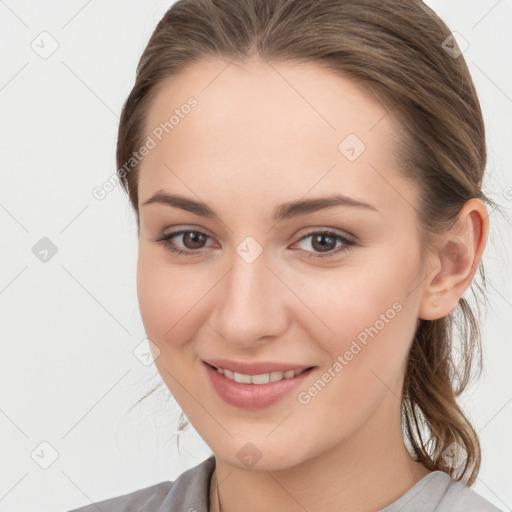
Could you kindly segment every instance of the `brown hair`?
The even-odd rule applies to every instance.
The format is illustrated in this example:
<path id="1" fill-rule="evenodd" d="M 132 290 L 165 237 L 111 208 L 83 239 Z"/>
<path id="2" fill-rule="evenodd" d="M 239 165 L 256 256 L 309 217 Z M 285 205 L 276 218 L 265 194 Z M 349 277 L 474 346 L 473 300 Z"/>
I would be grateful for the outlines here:
<path id="1" fill-rule="evenodd" d="M 425 243 L 430 244 L 433 236 L 451 227 L 465 202 L 472 198 L 479 198 L 489 205 L 496 206 L 481 190 L 486 161 L 486 150 L 483 118 L 475 89 L 463 56 L 458 54 L 449 29 L 431 9 L 417 0 L 180 0 L 168 10 L 155 29 L 139 62 L 135 84 L 123 107 L 119 128 L 117 152 L 118 175 L 129 197 L 138 219 L 138 163 L 127 173 L 120 170 L 143 143 L 145 114 L 152 99 L 165 80 L 183 71 L 192 64 L 209 57 L 241 62 L 257 55 L 271 62 L 285 61 L 314 62 L 352 79 L 368 92 L 377 96 L 399 121 L 400 132 L 397 143 L 401 172 L 416 183 L 420 192 L 418 215 Z M 470 485 L 476 480 L 481 462 L 480 444 L 477 433 L 456 400 L 472 379 L 475 367 L 480 375 L 482 366 L 479 326 L 469 302 L 462 297 L 455 311 L 446 317 L 431 321 L 419 320 L 407 363 L 402 400 L 403 434 L 415 458 L 430 470 L 441 470 Z M 455 446 L 468 454 L 460 465 L 452 465 L 446 452 Z M 483 285 L 478 291 L 484 293 L 485 274 L 481 263 L 479 269 Z M 458 327 L 459 347 L 455 345 L 454 327 Z"/>

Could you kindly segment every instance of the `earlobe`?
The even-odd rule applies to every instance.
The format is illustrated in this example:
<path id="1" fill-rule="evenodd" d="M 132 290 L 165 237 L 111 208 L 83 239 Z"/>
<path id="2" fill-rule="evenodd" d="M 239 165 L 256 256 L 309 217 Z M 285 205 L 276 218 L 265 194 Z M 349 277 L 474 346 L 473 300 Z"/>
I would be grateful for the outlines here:
<path id="1" fill-rule="evenodd" d="M 457 306 L 459 300 L 469 286 L 479 265 L 488 236 L 488 218 L 487 211 L 481 200 L 475 198 L 466 202 L 452 228 L 437 239 L 434 263 L 427 271 L 433 276 L 425 280 L 422 299 L 419 312 L 419 318 L 426 320 L 435 320 L 448 315 L 454 311 Z"/>

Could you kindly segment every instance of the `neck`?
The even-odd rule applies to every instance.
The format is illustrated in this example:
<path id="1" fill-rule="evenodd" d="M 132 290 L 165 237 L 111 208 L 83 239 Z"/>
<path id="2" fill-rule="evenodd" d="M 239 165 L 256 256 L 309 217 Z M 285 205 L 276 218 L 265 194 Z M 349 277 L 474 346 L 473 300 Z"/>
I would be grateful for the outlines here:
<path id="1" fill-rule="evenodd" d="M 295 466 L 273 471 L 241 469 L 216 456 L 216 468 L 210 490 L 211 512 L 233 512 L 241 510 L 245 512 L 257 512 L 263 510 L 286 510 L 290 512 L 335 512 L 347 511 L 354 512 L 375 512 L 394 502 L 429 472 L 425 467 L 411 458 L 402 439 L 400 414 L 396 414 L 386 422 L 385 414 L 377 412 L 352 435 L 324 452 Z M 220 511 L 217 506 L 217 480 L 220 499 Z M 397 399 L 390 393 L 392 400 Z"/>

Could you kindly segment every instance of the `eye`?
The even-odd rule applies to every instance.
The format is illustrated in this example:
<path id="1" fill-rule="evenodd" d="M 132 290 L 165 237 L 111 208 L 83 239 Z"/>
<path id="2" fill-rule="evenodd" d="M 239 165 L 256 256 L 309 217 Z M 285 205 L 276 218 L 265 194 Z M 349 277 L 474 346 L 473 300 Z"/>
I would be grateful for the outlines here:
<path id="1" fill-rule="evenodd" d="M 181 230 L 169 234 L 156 240 L 156 242 L 160 243 L 167 249 L 176 254 L 189 255 L 194 255 L 199 254 L 200 250 L 205 246 L 205 241 L 211 237 L 200 231 L 194 230 Z M 181 246 L 185 246 L 184 250 L 177 246 L 173 239 L 181 240 Z"/>
<path id="2" fill-rule="evenodd" d="M 312 247 L 313 251 L 307 249 L 302 251 L 308 253 L 307 257 L 330 257 L 342 252 L 350 250 L 355 244 L 355 242 L 333 231 L 325 230 L 323 231 L 312 231 L 301 238 L 298 243 L 300 244 L 307 240 L 306 246 Z"/>
<path id="3" fill-rule="evenodd" d="M 307 258 L 314 257 L 321 258 L 330 257 L 342 252 L 348 251 L 357 243 L 333 231 L 327 230 L 319 231 L 313 231 L 303 236 L 297 243 L 312 247 L 312 250 L 302 248 L 300 252 L 307 253 Z M 192 256 L 199 255 L 202 249 L 206 247 L 206 241 L 211 238 L 203 232 L 196 230 L 180 230 L 166 235 L 154 241 L 162 244 L 166 249 L 177 255 Z M 178 245 L 175 240 L 179 241 Z"/>

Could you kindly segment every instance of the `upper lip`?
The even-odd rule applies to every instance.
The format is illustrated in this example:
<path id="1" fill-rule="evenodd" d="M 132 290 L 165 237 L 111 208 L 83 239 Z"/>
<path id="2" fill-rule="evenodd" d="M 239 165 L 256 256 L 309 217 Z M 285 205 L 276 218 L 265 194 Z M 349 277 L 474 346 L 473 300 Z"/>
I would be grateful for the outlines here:
<path id="1" fill-rule="evenodd" d="M 296 371 L 306 369 L 311 367 L 311 365 L 305 365 L 275 362 L 268 362 L 264 361 L 260 362 L 240 362 L 224 359 L 211 359 L 203 361 L 206 363 L 217 368 L 219 367 L 230 370 L 234 372 L 249 375 L 257 375 L 269 373 L 275 371 L 281 371 L 283 372 L 292 370 Z"/>

